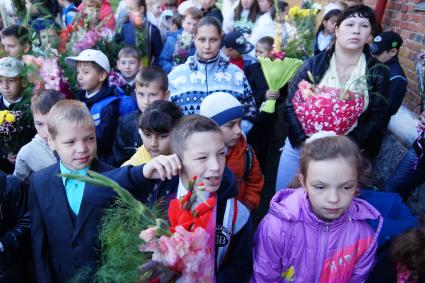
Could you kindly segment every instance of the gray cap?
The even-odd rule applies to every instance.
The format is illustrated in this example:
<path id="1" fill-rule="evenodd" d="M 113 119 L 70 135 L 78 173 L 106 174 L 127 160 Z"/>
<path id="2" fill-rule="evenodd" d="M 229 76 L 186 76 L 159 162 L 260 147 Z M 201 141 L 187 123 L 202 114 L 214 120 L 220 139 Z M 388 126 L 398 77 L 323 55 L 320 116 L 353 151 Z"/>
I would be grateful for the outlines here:
<path id="1" fill-rule="evenodd" d="M 22 61 L 12 57 L 5 57 L 0 59 L 0 76 L 11 78 L 17 77 L 18 76 L 23 73 L 25 67 Z"/>

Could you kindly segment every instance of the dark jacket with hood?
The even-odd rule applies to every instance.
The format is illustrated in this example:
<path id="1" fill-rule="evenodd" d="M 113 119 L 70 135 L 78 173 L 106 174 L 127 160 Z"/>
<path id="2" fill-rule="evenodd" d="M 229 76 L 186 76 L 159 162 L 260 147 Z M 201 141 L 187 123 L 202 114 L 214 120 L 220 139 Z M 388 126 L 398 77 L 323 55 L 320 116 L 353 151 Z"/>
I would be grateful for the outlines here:
<path id="1" fill-rule="evenodd" d="M 112 164 L 112 152 L 113 142 L 115 138 L 115 134 L 118 126 L 119 110 L 119 100 L 116 100 L 103 107 L 100 113 L 100 120 L 96 127 L 97 149 L 98 156 L 100 160 L 108 164 Z M 104 99 L 109 97 L 118 95 L 117 91 L 115 86 L 110 86 L 106 83 L 97 94 L 90 98 L 86 98 L 86 91 L 82 91 L 78 92 L 77 97 L 80 101 L 84 102 L 90 110 L 94 104 Z"/>
<path id="2" fill-rule="evenodd" d="M 114 165 L 119 166 L 123 163 L 131 158 L 139 147 L 143 144 L 138 129 L 138 118 L 141 114 L 141 110 L 137 110 L 124 116 L 120 118 L 113 147 Z"/>
<path id="3" fill-rule="evenodd" d="M 27 192 L 21 180 L 14 176 L 6 174 L 0 171 L 0 242 L 3 247 L 0 253 L 0 282 L 28 282 L 29 275 L 26 264 L 26 259 L 29 255 L 26 250 L 29 246 L 30 223 L 29 216 L 27 209 Z"/>
<path id="4" fill-rule="evenodd" d="M 231 232 L 225 226 L 226 218 L 225 213 L 229 206 L 237 195 L 237 190 L 235 178 L 229 169 L 225 168 L 222 184 L 217 192 L 216 236 L 216 282 L 220 283 L 229 282 L 246 282 L 250 277 L 252 265 L 252 239 L 253 233 L 251 221 L 251 217 L 247 208 L 241 203 L 237 201 L 237 217 Z M 144 187 L 142 183 L 137 193 L 133 193 L 139 200 L 148 205 L 151 206 L 160 199 L 166 199 L 167 208 L 170 200 L 176 197 L 179 184 L 179 177 L 177 175 L 170 180 L 163 181 L 151 180 L 144 180 Z M 220 261 L 218 258 L 223 244 L 230 242 L 227 251 L 224 256 L 224 260 Z"/>
<path id="5" fill-rule="evenodd" d="M 378 61 L 371 56 L 366 47 L 364 52 L 366 56 L 367 66 L 366 75 L 368 75 L 367 81 L 369 94 L 369 103 L 366 109 L 359 118 L 357 126 L 348 134 L 369 157 L 375 157 L 379 152 L 384 133 L 387 127 L 390 118 L 388 101 L 389 73 L 388 69 L 383 66 L 379 65 Z M 308 137 L 304 131 L 301 124 L 296 115 L 293 103 L 294 94 L 298 89 L 298 85 L 301 80 L 306 80 L 312 83 L 307 73 L 310 71 L 315 79 L 315 83 L 319 83 L 324 76 L 330 65 L 330 61 L 334 52 L 334 46 L 332 48 L 315 56 L 310 58 L 305 62 L 291 81 L 289 85 L 288 96 L 286 100 L 285 117 L 289 127 L 288 132 L 288 136 L 293 147 L 300 147 Z"/>

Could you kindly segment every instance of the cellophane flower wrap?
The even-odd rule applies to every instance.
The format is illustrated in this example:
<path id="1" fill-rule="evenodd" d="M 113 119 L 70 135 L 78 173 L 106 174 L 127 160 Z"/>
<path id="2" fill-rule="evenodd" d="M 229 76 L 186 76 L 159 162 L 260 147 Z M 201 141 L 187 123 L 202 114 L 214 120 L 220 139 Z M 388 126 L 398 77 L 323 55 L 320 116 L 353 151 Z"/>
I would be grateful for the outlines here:
<path id="1" fill-rule="evenodd" d="M 0 110 L 0 143 L 4 151 L 8 153 L 16 153 L 22 145 L 18 142 L 20 141 L 19 135 L 23 130 L 24 128 L 21 122 L 22 115 L 22 111 L 18 111 Z"/>
<path id="2" fill-rule="evenodd" d="M 176 41 L 175 48 L 173 56 L 173 65 L 176 66 L 185 63 L 189 55 L 193 42 L 193 37 L 190 33 L 186 32 L 183 31 L 178 37 Z"/>
<path id="3" fill-rule="evenodd" d="M 346 135 L 356 124 L 358 119 L 365 109 L 366 97 L 362 91 L 354 91 L 343 88 L 339 88 L 324 86 L 317 86 L 303 79 L 298 85 L 298 89 L 295 93 L 294 97 L 292 101 L 296 115 L 302 126 L 305 133 L 309 135 L 322 131 L 330 131 L 334 132 L 338 135 Z"/>
<path id="4" fill-rule="evenodd" d="M 103 187 L 111 187 L 118 195 L 116 202 L 113 206 L 105 210 L 100 225 L 99 237 L 102 257 L 95 276 L 89 279 L 96 282 L 214 282 L 214 249 L 215 231 L 215 217 L 210 217 L 212 221 L 207 221 L 200 224 L 189 225 L 190 229 L 185 228 L 177 219 L 188 219 L 179 217 L 181 210 L 177 209 L 170 212 L 177 221 L 170 223 L 161 217 L 164 213 L 159 209 L 161 202 L 156 208 L 150 209 L 136 199 L 126 190 L 112 180 L 100 174 L 90 171 L 87 176 L 68 174 L 60 175 L 68 178 L 72 178 Z M 215 196 L 205 201 L 206 208 L 199 212 L 203 215 L 208 214 L 215 215 Z M 195 191 L 187 200 L 192 203 L 196 197 Z M 84 273 L 80 273 L 78 277 L 81 280 L 88 280 L 89 278 L 84 278 Z M 175 199 L 179 203 L 184 199 Z M 186 208 L 193 209 L 182 204 Z M 197 218 L 194 214 L 193 220 Z"/>

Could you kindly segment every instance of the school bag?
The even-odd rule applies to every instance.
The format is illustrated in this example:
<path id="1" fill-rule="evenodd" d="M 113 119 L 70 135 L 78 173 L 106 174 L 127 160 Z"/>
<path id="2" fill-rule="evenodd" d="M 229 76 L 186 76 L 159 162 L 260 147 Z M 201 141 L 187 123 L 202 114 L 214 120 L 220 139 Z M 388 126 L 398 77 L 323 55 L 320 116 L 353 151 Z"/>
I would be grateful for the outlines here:
<path id="1" fill-rule="evenodd" d="M 254 152 L 252 148 L 248 143 L 246 146 L 246 149 L 243 156 L 244 166 L 244 180 L 247 180 L 250 173 L 251 173 L 253 165 L 254 156 Z"/>
<path id="2" fill-rule="evenodd" d="M 118 101 L 119 116 L 124 116 L 128 114 L 137 110 L 137 105 L 135 99 L 131 96 L 127 96 L 122 89 L 117 87 L 116 90 L 117 95 L 107 97 L 93 104 L 90 111 L 95 122 L 95 126 L 99 125 L 101 119 L 100 115 L 103 108 L 114 102 Z"/>

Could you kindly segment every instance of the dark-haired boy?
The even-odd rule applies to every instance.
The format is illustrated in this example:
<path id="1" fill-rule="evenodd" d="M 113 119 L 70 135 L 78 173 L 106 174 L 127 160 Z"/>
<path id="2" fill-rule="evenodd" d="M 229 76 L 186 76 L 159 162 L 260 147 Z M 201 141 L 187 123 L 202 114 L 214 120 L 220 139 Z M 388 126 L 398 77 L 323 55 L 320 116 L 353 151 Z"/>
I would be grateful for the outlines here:
<path id="1" fill-rule="evenodd" d="M 77 70 L 77 80 L 81 90 L 77 94 L 77 98 L 81 101 L 85 103 L 90 110 L 95 121 L 96 129 L 96 135 L 98 146 L 98 156 L 101 161 L 109 164 L 113 164 L 112 150 L 113 142 L 118 124 L 118 119 L 120 115 L 120 96 L 115 86 L 108 83 L 108 75 L 110 71 L 110 66 L 109 61 L 105 54 L 99 50 L 87 49 L 80 53 L 77 57 L 66 57 L 66 63 L 76 66 Z"/>
<path id="2" fill-rule="evenodd" d="M 398 110 L 404 98 L 407 88 L 407 78 L 399 62 L 398 56 L 400 48 L 403 43 L 403 40 L 398 33 L 391 31 L 387 31 L 380 34 L 374 38 L 370 48 L 372 55 L 381 62 L 390 68 L 390 81 L 388 97 L 390 105 L 389 110 L 391 115 L 394 115 Z"/>
<path id="3" fill-rule="evenodd" d="M 118 166 L 130 158 L 136 151 L 136 149 L 142 145 L 142 141 L 138 131 L 138 118 L 143 111 L 153 102 L 159 100 L 168 100 L 169 96 L 168 87 L 168 80 L 167 76 L 163 70 L 154 66 L 142 68 L 135 78 L 137 110 L 127 115 L 122 117 L 119 121 L 118 127 L 113 148 L 114 164 Z"/>
<path id="4" fill-rule="evenodd" d="M 20 59 L 23 55 L 29 52 L 31 48 L 30 41 L 30 35 L 28 30 L 24 27 L 17 25 L 12 25 L 2 30 L 0 35 L 1 39 L 1 43 L 8 56 Z"/>
<path id="5" fill-rule="evenodd" d="M 241 31 L 233 31 L 224 35 L 223 42 L 224 47 L 223 48 L 224 53 L 229 57 L 230 63 L 234 64 L 243 70 L 245 65 L 244 62 L 243 55 L 247 54 L 254 49 L 254 45 L 249 42 Z"/>

